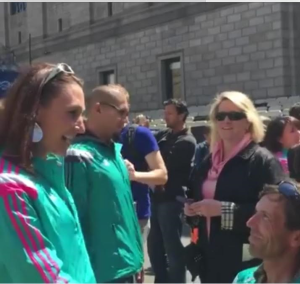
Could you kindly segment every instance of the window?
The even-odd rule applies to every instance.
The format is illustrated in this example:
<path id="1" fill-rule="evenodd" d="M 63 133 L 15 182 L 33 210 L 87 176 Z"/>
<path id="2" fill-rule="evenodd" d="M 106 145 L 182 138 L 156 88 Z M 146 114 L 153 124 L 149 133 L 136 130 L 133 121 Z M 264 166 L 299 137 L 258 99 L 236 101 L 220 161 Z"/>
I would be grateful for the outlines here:
<path id="1" fill-rule="evenodd" d="M 63 25 L 61 17 L 59 20 L 58 18 L 58 30 L 60 33 L 63 29 Z"/>
<path id="2" fill-rule="evenodd" d="M 182 83 L 181 64 L 181 60 L 180 56 L 176 57 L 170 58 L 162 60 L 161 72 L 162 70 L 162 78 L 163 96 L 163 100 L 174 98 L 180 99 L 179 98 L 183 99 L 182 89 Z"/>
<path id="3" fill-rule="evenodd" d="M 26 11 L 27 6 L 27 2 L 11 2 L 10 5 L 10 11 L 11 15 L 13 15 Z"/>
<path id="4" fill-rule="evenodd" d="M 18 43 L 21 44 L 22 42 L 22 35 L 20 31 L 18 33 Z"/>
<path id="5" fill-rule="evenodd" d="M 107 4 L 108 6 L 108 16 L 112 16 L 113 12 L 112 9 L 112 2 L 108 2 Z"/>
<path id="6" fill-rule="evenodd" d="M 100 72 L 100 83 L 101 85 L 114 84 L 116 83 L 115 71 L 113 70 L 107 70 L 109 71 L 104 71 Z"/>

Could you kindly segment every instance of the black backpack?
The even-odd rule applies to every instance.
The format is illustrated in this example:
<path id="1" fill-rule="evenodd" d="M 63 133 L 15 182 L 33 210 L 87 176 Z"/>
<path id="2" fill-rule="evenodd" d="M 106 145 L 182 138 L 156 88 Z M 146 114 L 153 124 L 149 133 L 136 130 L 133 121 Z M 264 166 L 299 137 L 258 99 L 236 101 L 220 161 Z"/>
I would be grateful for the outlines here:
<path id="1" fill-rule="evenodd" d="M 144 171 L 142 172 L 148 171 L 149 168 L 147 162 L 143 156 L 136 149 L 134 141 L 136 132 L 138 125 L 133 125 L 128 126 L 128 130 L 126 134 L 123 138 L 123 146 L 121 152 L 121 153 L 124 158 L 129 157 L 128 160 L 131 162 L 135 161 L 134 162 L 138 161 L 138 168 L 135 169 L 138 171 Z"/>

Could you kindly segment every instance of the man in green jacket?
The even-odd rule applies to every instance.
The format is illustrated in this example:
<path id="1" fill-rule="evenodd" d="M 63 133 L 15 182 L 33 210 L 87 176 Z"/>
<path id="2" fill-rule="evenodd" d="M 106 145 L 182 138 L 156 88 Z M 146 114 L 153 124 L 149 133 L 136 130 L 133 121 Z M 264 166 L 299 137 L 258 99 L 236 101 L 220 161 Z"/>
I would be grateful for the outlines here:
<path id="1" fill-rule="evenodd" d="M 290 182 L 282 182 L 278 185 L 274 186 L 266 186 L 256 207 L 256 212 L 247 224 L 251 231 L 249 239 L 250 245 L 250 252 L 254 257 L 262 259 L 263 263 L 258 267 L 250 268 L 239 273 L 233 283 L 300 283 L 300 213 L 300 193 L 296 185 Z"/>
<path id="2" fill-rule="evenodd" d="M 141 271 L 143 263 L 143 250 L 140 230 L 133 202 L 128 171 L 121 155 L 121 145 L 113 142 L 112 138 L 122 130 L 127 120 L 129 109 L 129 96 L 126 90 L 118 85 L 100 86 L 93 90 L 88 102 L 86 128 L 85 134 L 78 136 L 68 151 L 66 159 L 66 179 L 67 185 L 74 198 L 92 265 L 98 283 L 110 282 L 125 283 L 130 283 L 134 282 L 135 275 Z"/>

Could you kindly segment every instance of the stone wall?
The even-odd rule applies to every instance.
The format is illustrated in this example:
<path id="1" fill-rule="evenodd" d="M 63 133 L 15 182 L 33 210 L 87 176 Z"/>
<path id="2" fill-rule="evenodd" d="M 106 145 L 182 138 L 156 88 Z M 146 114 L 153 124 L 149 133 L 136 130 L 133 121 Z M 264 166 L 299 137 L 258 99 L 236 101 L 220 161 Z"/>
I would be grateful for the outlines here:
<path id="1" fill-rule="evenodd" d="M 37 42 L 33 51 L 35 61 L 45 60 L 55 62 L 63 61 L 69 63 L 79 75 L 85 80 L 87 93 L 99 83 L 99 70 L 114 69 L 117 74 L 117 81 L 125 86 L 130 91 L 133 110 L 160 109 L 163 98 L 161 85 L 160 60 L 166 56 L 180 55 L 183 63 L 184 87 L 183 97 L 189 105 L 208 104 L 218 91 L 232 89 L 243 91 L 256 99 L 270 97 L 288 96 L 299 90 L 295 76 L 299 74 L 299 64 L 294 62 L 299 56 L 299 41 L 293 32 L 298 26 L 297 22 L 290 23 L 291 16 L 295 15 L 296 6 L 292 10 L 288 3 L 245 3 L 228 5 L 207 3 L 181 3 L 163 4 L 159 7 L 147 7 L 145 3 L 135 7 L 135 3 L 118 3 L 122 6 L 113 6 L 114 13 L 125 8 L 134 11 L 125 17 L 121 12 L 109 21 L 103 21 L 101 25 L 94 24 L 86 30 L 82 29 L 75 33 L 65 31 L 60 38 L 47 38 L 43 43 Z M 69 15 L 70 26 L 93 19 L 103 19 L 105 13 L 90 13 L 95 9 L 104 11 L 108 7 L 102 3 L 97 3 L 89 13 L 80 14 L 81 10 L 88 11 L 87 3 L 75 3 L 83 6 Z M 26 55 L 20 51 L 19 60 L 26 62 Z M 50 33 L 49 21 L 47 25 Z M 45 52 L 50 54 L 45 56 Z"/>
<path id="2" fill-rule="evenodd" d="M 5 45 L 6 42 L 5 37 L 5 10 L 4 3 L 2 2 L 0 2 L 0 45 Z"/>

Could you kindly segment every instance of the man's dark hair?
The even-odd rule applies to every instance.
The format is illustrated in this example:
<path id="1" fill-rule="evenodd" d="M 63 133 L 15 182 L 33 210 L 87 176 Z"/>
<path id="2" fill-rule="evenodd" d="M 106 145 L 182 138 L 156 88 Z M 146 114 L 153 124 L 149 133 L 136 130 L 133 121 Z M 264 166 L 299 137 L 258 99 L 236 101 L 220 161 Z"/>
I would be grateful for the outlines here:
<path id="1" fill-rule="evenodd" d="M 289 111 L 289 115 L 299 120 L 300 120 L 300 103 L 298 103 L 300 102 L 296 103 L 291 107 Z"/>
<path id="2" fill-rule="evenodd" d="M 279 191 L 279 185 L 265 185 L 264 189 L 263 190 L 260 194 L 260 199 L 264 196 L 276 193 L 280 195 L 275 197 L 271 200 L 276 202 L 284 200 L 284 213 L 286 222 L 285 224 L 287 229 L 292 231 L 295 230 L 300 230 L 300 196 L 287 197 Z M 299 189 L 294 182 L 288 181 L 289 182 L 293 183 L 297 189 L 298 192 L 300 193 Z"/>
<path id="3" fill-rule="evenodd" d="M 170 105 L 174 105 L 178 114 L 184 114 L 183 121 L 185 122 L 189 114 L 188 108 L 186 102 L 182 100 L 178 99 L 170 99 L 164 102 L 164 107 Z"/>

